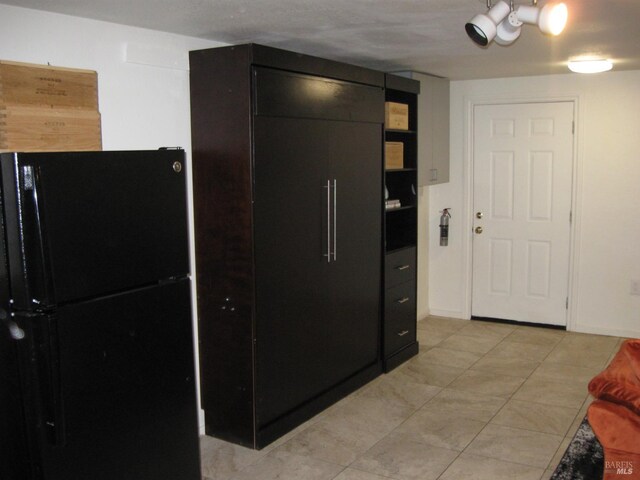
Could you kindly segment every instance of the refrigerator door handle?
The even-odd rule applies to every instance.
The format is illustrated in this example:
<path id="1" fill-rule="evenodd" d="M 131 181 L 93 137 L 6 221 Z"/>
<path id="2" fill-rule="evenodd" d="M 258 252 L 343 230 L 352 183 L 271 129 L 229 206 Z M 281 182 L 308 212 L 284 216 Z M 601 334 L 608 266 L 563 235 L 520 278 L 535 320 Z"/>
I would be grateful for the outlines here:
<path id="1" fill-rule="evenodd" d="M 50 306 L 52 302 L 51 294 L 52 290 L 52 280 L 49 276 L 50 267 L 44 235 L 45 229 L 41 206 L 42 196 L 39 187 L 39 180 L 40 172 L 38 168 L 31 165 L 22 165 L 21 171 L 21 185 L 19 221 L 23 237 L 22 254 L 26 257 L 23 259 L 24 277 L 27 283 L 28 297 L 25 299 L 30 305 L 23 305 L 23 308 Z M 31 259 L 27 264 L 26 259 Z"/>

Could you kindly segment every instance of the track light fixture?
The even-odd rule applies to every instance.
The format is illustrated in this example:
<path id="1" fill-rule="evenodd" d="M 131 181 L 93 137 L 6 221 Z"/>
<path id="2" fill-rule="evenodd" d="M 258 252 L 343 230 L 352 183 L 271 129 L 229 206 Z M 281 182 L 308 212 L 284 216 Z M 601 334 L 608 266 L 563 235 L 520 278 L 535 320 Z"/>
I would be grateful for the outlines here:
<path id="1" fill-rule="evenodd" d="M 568 13 L 565 3 L 550 2 L 540 9 L 537 5 L 537 0 L 533 0 L 531 5 L 520 5 L 516 7 L 513 0 L 508 5 L 504 0 L 500 0 L 493 4 L 491 0 L 487 0 L 488 13 L 484 14 L 479 14 L 475 16 L 465 25 L 465 29 L 470 38 L 479 45 L 486 46 L 495 39 L 496 43 L 506 46 L 514 42 L 520 35 L 522 24 L 528 24 L 537 25 L 542 32 L 546 34 L 557 35 L 562 32 L 566 24 Z"/>

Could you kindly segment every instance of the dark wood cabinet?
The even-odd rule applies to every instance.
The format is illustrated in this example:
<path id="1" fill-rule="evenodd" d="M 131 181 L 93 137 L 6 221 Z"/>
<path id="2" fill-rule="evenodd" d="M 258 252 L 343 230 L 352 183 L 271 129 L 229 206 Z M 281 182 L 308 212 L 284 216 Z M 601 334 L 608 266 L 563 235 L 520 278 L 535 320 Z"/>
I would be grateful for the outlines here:
<path id="1" fill-rule="evenodd" d="M 419 349 L 416 330 L 417 238 L 418 181 L 417 138 L 418 125 L 417 106 L 417 97 L 420 91 L 420 82 L 403 77 L 387 74 L 385 78 L 385 101 L 406 105 L 408 113 L 407 129 L 402 130 L 385 128 L 385 142 L 396 142 L 402 144 L 402 168 L 385 168 L 384 174 L 386 205 L 384 221 L 385 254 L 384 269 L 384 309 L 383 352 L 385 371 L 389 371 L 417 353 Z"/>
<path id="2" fill-rule="evenodd" d="M 382 270 L 382 153 L 384 110 L 384 73 L 257 45 L 244 45 L 191 52 L 191 97 L 196 265 L 200 352 L 201 395 L 207 434 L 259 449 L 382 372 L 381 276 Z"/>

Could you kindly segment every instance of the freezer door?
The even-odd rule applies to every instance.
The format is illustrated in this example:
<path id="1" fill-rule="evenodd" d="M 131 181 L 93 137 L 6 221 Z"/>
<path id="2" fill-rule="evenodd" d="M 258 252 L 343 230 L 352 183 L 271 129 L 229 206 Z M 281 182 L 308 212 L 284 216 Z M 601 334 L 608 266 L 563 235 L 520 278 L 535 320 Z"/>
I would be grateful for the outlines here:
<path id="1" fill-rule="evenodd" d="M 200 474 L 192 328 L 188 279 L 61 307 L 55 314 L 26 316 L 19 321 L 28 333 L 29 355 L 35 363 L 31 371 L 31 403 L 36 410 L 33 426 L 37 440 L 34 461 L 44 480 L 177 480 L 200 480 Z"/>
<path id="2" fill-rule="evenodd" d="M 3 154 L 1 159 L 4 189 L 11 292 L 17 309 L 40 309 L 79 300 L 87 299 L 155 283 L 160 279 L 183 276 L 189 272 L 186 183 L 184 153 L 180 150 L 158 151 Z"/>

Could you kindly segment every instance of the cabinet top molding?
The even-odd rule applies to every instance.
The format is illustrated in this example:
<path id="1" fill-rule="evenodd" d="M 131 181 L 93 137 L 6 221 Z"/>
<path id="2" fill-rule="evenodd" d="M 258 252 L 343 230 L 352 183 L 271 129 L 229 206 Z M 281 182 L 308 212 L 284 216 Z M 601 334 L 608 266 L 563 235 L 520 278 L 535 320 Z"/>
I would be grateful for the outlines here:
<path id="1" fill-rule="evenodd" d="M 252 43 L 247 44 L 191 51 L 190 55 L 193 64 L 193 58 L 197 56 L 204 57 L 225 51 L 244 51 L 247 64 L 275 68 L 359 83 L 385 88 L 385 73 L 367 68 L 327 59 Z"/>
<path id="2" fill-rule="evenodd" d="M 385 76 L 385 87 L 388 89 L 397 90 L 414 94 L 418 95 L 420 92 L 420 82 L 416 80 L 409 78 L 388 73 Z"/>

